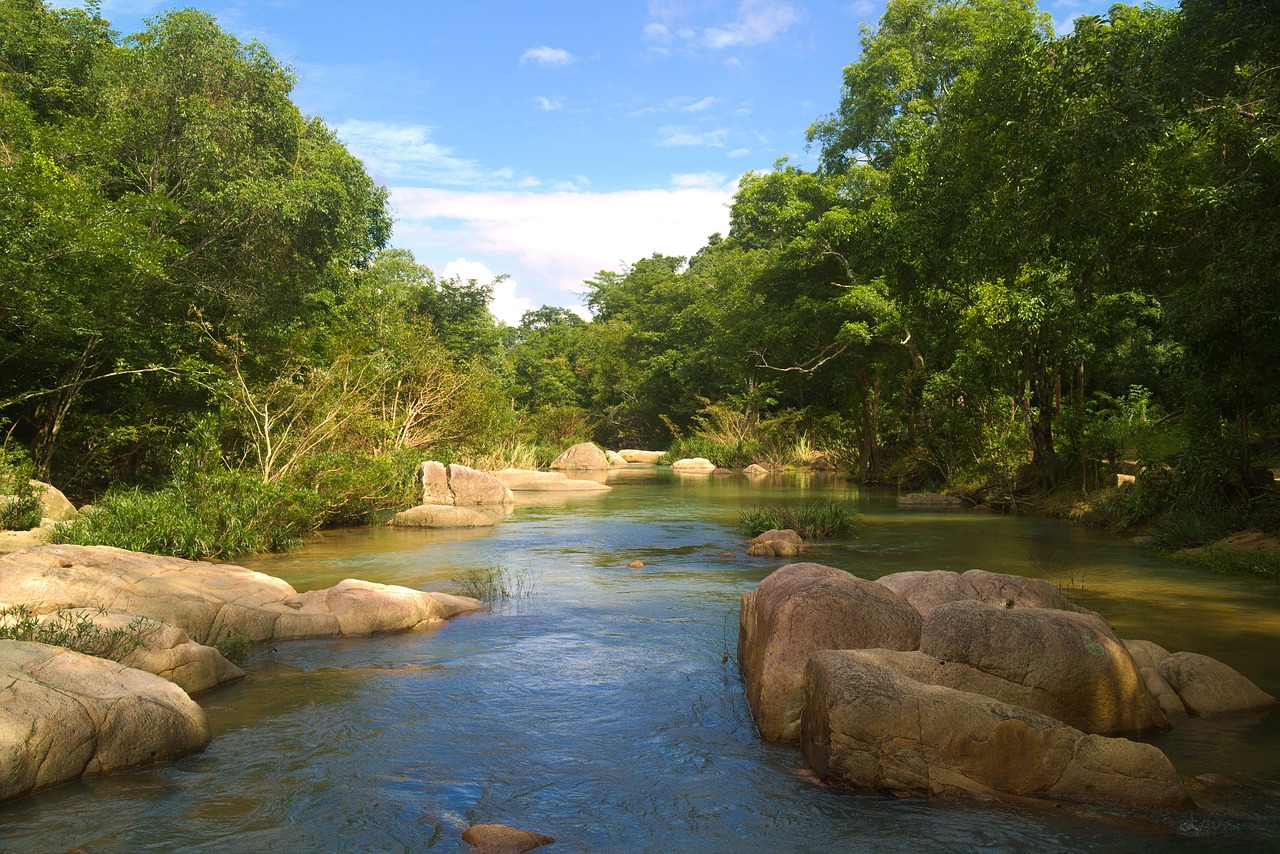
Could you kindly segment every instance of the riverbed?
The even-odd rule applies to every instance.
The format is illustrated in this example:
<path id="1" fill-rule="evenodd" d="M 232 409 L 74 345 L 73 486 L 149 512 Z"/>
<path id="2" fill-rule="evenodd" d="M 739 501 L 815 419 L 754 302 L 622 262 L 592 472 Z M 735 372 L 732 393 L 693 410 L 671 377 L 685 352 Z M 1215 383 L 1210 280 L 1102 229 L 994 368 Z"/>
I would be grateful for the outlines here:
<path id="1" fill-rule="evenodd" d="M 458 835 L 470 824 L 499 822 L 539 830 L 559 840 L 550 851 L 1150 851 L 1269 850 L 1280 830 L 1280 714 L 1188 721 L 1158 740 L 1182 775 L 1225 774 L 1236 786 L 1195 793 L 1203 808 L 1175 817 L 1143 817 L 1063 804 L 1030 811 L 997 804 L 896 798 L 819 786 L 806 771 L 796 748 L 760 743 L 748 712 L 734 656 L 738 597 L 785 561 L 746 557 L 737 514 L 768 502 L 839 498 L 855 503 L 865 520 L 859 537 L 821 544 L 807 557 L 870 579 L 903 570 L 980 568 L 1049 579 L 1076 601 L 1105 615 L 1121 636 L 1220 657 L 1273 694 L 1280 694 L 1280 586 L 1273 581 L 1219 576 L 1153 556 L 1114 536 L 1057 522 L 959 511 L 899 511 L 891 493 L 863 490 L 829 476 L 694 477 L 643 467 L 610 475 L 613 492 L 523 505 L 495 529 L 447 532 L 377 528 L 327 533 L 295 553 L 239 561 L 307 591 L 353 577 L 429 590 L 453 590 L 478 573 L 500 574 L 515 595 L 435 630 L 369 639 L 283 643 L 253 651 L 243 681 L 201 697 L 215 735 L 207 752 L 173 764 L 74 783 L 0 807 L 0 851 L 376 851 L 467 850 Z"/>

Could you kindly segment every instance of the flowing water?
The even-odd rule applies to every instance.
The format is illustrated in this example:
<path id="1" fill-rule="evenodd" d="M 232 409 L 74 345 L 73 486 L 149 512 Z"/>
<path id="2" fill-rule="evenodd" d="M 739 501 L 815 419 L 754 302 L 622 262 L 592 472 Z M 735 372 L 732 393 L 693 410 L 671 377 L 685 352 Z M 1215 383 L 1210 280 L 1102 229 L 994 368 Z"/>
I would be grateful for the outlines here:
<path id="1" fill-rule="evenodd" d="M 1120 635 L 1221 657 L 1274 694 L 1280 693 L 1280 589 L 1274 582 L 1215 576 L 1143 553 L 1118 538 L 1054 522 L 961 512 L 897 511 L 891 495 L 859 490 L 835 479 L 796 475 L 752 483 L 743 478 L 681 477 L 664 470 L 642 469 L 611 474 L 612 493 L 522 506 L 495 530 L 456 532 L 374 529 L 329 533 L 294 554 L 244 561 L 305 591 L 353 577 L 432 590 L 453 590 L 469 572 L 499 570 L 531 592 L 433 630 L 367 639 L 283 643 L 253 652 L 243 681 L 203 696 L 215 737 L 206 752 L 172 764 L 67 785 L 0 807 L 0 851 L 281 851 L 465 851 L 459 832 L 473 823 L 505 823 L 546 832 L 560 840 L 547 851 L 1148 851 L 1271 850 L 1280 827 L 1280 714 L 1188 721 L 1157 741 L 1184 775 L 1222 773 L 1239 785 L 1197 793 L 1201 809 L 1174 817 L 1139 817 L 1064 804 L 1029 810 L 997 804 L 907 799 L 822 787 L 806 773 L 796 748 L 760 743 L 748 712 L 734 658 L 738 598 L 784 561 L 744 557 L 738 513 L 766 502 L 836 497 L 855 501 L 865 518 L 864 531 L 854 539 L 821 545 L 808 557 L 871 579 L 900 570 L 981 568 L 1044 577 L 1110 620 Z"/>

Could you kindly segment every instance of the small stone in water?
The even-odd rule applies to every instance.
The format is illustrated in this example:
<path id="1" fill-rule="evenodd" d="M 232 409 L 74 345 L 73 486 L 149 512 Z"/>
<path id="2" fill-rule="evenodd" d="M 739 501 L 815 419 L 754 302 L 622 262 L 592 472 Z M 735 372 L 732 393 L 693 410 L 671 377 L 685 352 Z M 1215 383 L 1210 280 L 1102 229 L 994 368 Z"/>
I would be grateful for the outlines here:
<path id="1" fill-rule="evenodd" d="M 627 568 L 635 569 L 644 568 L 646 564 L 642 561 L 637 559 L 632 561 L 627 564 Z"/>

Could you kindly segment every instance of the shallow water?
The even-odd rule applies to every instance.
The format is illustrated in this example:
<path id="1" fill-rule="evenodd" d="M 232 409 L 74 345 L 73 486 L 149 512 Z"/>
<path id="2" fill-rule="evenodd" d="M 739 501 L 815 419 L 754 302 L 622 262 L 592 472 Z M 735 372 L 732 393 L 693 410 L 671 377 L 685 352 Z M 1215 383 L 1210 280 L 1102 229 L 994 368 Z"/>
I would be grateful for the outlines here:
<path id="1" fill-rule="evenodd" d="M 1221 657 L 1274 694 L 1280 691 L 1280 588 L 1274 582 L 1216 576 L 1150 556 L 1111 536 L 1052 522 L 959 512 L 897 511 L 890 495 L 860 491 L 832 478 L 790 475 L 755 484 L 743 478 L 682 477 L 650 468 L 614 474 L 611 493 L 522 507 L 493 531 L 448 532 L 376 529 L 329 533 L 297 553 L 243 561 L 305 591 L 352 577 L 434 590 L 455 589 L 462 574 L 498 567 L 532 585 L 534 593 L 434 630 L 368 639 L 283 643 L 253 653 L 245 681 L 202 696 L 215 736 L 207 752 L 170 765 L 74 783 L 0 807 L 0 851 L 369 851 L 466 850 L 458 835 L 469 824 L 497 822 L 538 829 L 560 840 L 546 851 L 1146 851 L 1271 850 L 1280 820 L 1280 715 L 1188 722 L 1157 741 L 1184 775 L 1220 772 L 1241 785 L 1198 794 L 1201 810 L 1172 818 L 1139 817 L 1068 805 L 1029 810 L 997 805 L 895 798 L 819 787 L 804 771 L 797 749 L 760 743 L 746 707 L 734 657 L 738 597 L 784 561 L 744 557 L 737 513 L 767 501 L 841 497 L 858 503 L 866 524 L 859 538 L 819 546 L 809 558 L 870 578 L 908 569 L 989 569 L 1048 578 L 1083 605 L 1103 612 L 1122 635 Z"/>

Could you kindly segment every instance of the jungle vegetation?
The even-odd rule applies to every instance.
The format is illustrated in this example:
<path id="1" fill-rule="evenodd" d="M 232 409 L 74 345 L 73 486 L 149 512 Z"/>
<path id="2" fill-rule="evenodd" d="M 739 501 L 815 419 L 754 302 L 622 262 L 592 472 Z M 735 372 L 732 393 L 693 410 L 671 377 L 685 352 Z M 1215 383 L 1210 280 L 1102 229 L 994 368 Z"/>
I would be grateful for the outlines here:
<path id="1" fill-rule="evenodd" d="M 488 314 L 488 284 L 440 280 L 405 251 L 391 247 L 388 197 L 320 119 L 303 115 L 289 98 L 294 75 L 257 43 L 240 43 L 199 10 L 168 12 L 128 38 L 115 33 L 94 7 L 58 11 L 36 0 L 0 0 L 0 477 L 49 479 L 80 500 L 173 506 L 195 524 L 238 506 L 287 532 L 272 547 L 321 525 L 360 522 L 411 500 L 416 459 L 540 463 L 572 441 L 667 449 L 728 464 L 802 462 L 817 450 L 864 483 L 939 488 L 1007 507 L 1049 490 L 1089 493 L 1136 473 L 1134 488 L 1106 504 L 1118 527 L 1152 526 L 1172 545 L 1196 544 L 1241 527 L 1280 527 L 1280 499 L 1269 467 L 1280 465 L 1280 6 L 1248 0 L 1184 0 L 1177 9 L 1118 5 L 1058 36 L 1032 0 L 893 0 L 843 72 L 838 104 L 808 129 L 820 165 L 811 172 L 786 162 L 741 177 L 728 229 L 688 259 L 654 255 L 588 280 L 589 321 L 564 308 L 543 307 L 509 328 Z"/>

